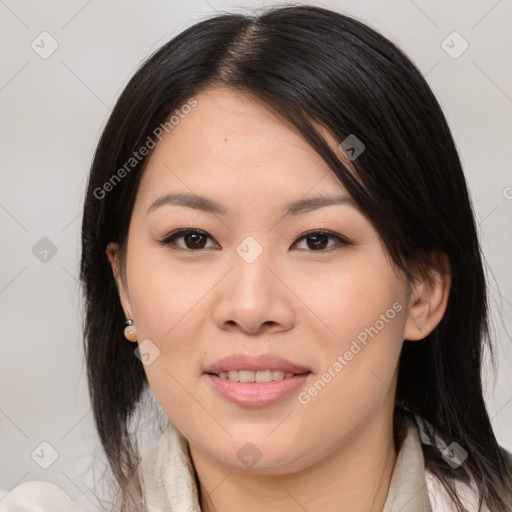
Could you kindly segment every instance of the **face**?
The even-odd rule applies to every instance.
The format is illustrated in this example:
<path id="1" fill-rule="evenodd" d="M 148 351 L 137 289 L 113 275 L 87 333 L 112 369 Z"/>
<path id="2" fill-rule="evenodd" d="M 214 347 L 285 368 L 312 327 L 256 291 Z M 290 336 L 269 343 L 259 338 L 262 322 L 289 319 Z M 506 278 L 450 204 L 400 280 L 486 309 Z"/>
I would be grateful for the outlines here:
<path id="1" fill-rule="evenodd" d="M 290 472 L 304 469 L 351 442 L 351 438 L 376 419 L 388 421 L 393 406 L 396 369 L 407 321 L 409 288 L 403 276 L 392 266 L 376 230 L 357 208 L 335 175 L 300 135 L 258 101 L 226 89 L 214 89 L 196 96 L 197 104 L 156 146 L 141 180 L 129 229 L 126 257 L 126 282 L 120 282 L 122 304 L 127 317 L 134 320 L 141 352 L 148 353 L 145 371 L 153 392 L 168 417 L 187 438 L 192 449 L 221 464 L 242 471 Z M 341 198 L 329 204 L 307 203 L 290 209 L 290 204 L 319 197 Z M 176 202 L 164 197 L 171 194 L 191 195 L 197 205 Z M 197 196 L 205 197 L 216 209 L 198 208 Z M 340 143 L 330 137 L 333 148 Z"/>

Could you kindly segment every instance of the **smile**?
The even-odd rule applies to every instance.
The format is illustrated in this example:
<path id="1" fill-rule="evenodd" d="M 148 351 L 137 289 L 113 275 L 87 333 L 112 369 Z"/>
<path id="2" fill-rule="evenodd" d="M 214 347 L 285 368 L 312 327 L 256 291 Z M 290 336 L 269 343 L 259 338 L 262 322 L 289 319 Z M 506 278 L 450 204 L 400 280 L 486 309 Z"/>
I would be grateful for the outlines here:
<path id="1" fill-rule="evenodd" d="M 223 371 L 218 374 L 218 378 L 227 379 L 233 382 L 249 383 L 253 382 L 258 383 L 264 383 L 281 380 L 294 377 L 296 374 L 292 372 L 287 372 L 280 370 L 273 370 L 268 369 L 264 370 L 259 370 L 255 371 L 251 370 L 239 370 Z"/>

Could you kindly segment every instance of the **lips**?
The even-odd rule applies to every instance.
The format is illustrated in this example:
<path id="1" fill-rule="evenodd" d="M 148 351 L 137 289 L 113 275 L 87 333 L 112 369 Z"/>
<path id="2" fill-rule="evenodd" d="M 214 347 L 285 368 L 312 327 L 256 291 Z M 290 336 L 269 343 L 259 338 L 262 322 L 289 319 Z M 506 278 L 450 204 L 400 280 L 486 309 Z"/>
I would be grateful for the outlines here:
<path id="1" fill-rule="evenodd" d="M 225 399 L 232 403 L 245 408 L 260 408 L 269 406 L 284 399 L 299 388 L 304 385 L 312 372 L 307 368 L 278 356 L 268 354 L 256 356 L 250 356 L 242 354 L 235 354 L 219 360 L 205 369 L 204 373 L 215 391 Z"/>

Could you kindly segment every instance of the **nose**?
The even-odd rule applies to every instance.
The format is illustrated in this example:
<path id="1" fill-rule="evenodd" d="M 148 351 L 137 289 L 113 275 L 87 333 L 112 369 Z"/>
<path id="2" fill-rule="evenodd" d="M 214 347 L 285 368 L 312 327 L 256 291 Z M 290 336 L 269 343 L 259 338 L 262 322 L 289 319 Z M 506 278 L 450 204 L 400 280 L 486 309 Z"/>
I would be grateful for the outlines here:
<path id="1" fill-rule="evenodd" d="M 293 293 L 289 287 L 288 278 L 282 274 L 272 261 L 271 255 L 264 252 L 250 263 L 235 253 L 233 260 L 234 267 L 222 281 L 216 299 L 216 305 L 214 311 L 214 321 L 220 329 L 234 331 L 241 331 L 247 334 L 270 333 L 289 330 L 294 325 L 295 313 L 293 306 Z"/>

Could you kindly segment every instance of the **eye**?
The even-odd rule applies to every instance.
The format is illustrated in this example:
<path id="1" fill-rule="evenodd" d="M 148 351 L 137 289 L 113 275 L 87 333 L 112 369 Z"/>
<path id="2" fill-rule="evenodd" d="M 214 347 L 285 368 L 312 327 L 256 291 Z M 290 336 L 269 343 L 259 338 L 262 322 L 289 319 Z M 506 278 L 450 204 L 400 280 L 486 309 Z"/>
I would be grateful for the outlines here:
<path id="1" fill-rule="evenodd" d="M 198 229 L 193 229 L 181 228 L 171 233 L 159 242 L 165 246 L 170 246 L 172 250 L 183 251 L 192 251 L 197 252 L 204 249 L 211 248 L 218 248 L 219 244 L 215 244 L 207 248 L 207 239 L 214 240 L 205 231 Z M 350 242 L 340 235 L 327 230 L 312 230 L 305 233 L 300 232 L 294 235 L 302 234 L 295 242 L 294 245 L 298 242 L 305 241 L 307 249 L 312 249 L 308 252 L 330 252 L 330 248 L 326 250 L 326 247 L 333 247 L 328 245 L 329 239 L 337 241 L 339 245 L 343 246 L 350 245 Z M 184 246 L 175 242 L 182 239 Z"/>
<path id="2" fill-rule="evenodd" d="M 299 242 L 305 240 L 307 249 L 308 248 L 313 250 L 308 252 L 330 252 L 330 249 L 325 251 L 329 239 L 337 241 L 339 245 L 344 246 L 348 245 L 351 243 L 340 235 L 327 230 L 313 230 L 305 233 L 297 240 Z"/>
<path id="3" fill-rule="evenodd" d="M 197 229 L 179 229 L 167 235 L 167 237 L 160 241 L 161 245 L 170 246 L 173 250 L 194 251 L 200 250 L 209 247 L 205 247 L 206 240 L 211 237 L 204 231 Z M 182 247 L 175 243 L 175 240 L 183 239 L 186 247 Z"/>

